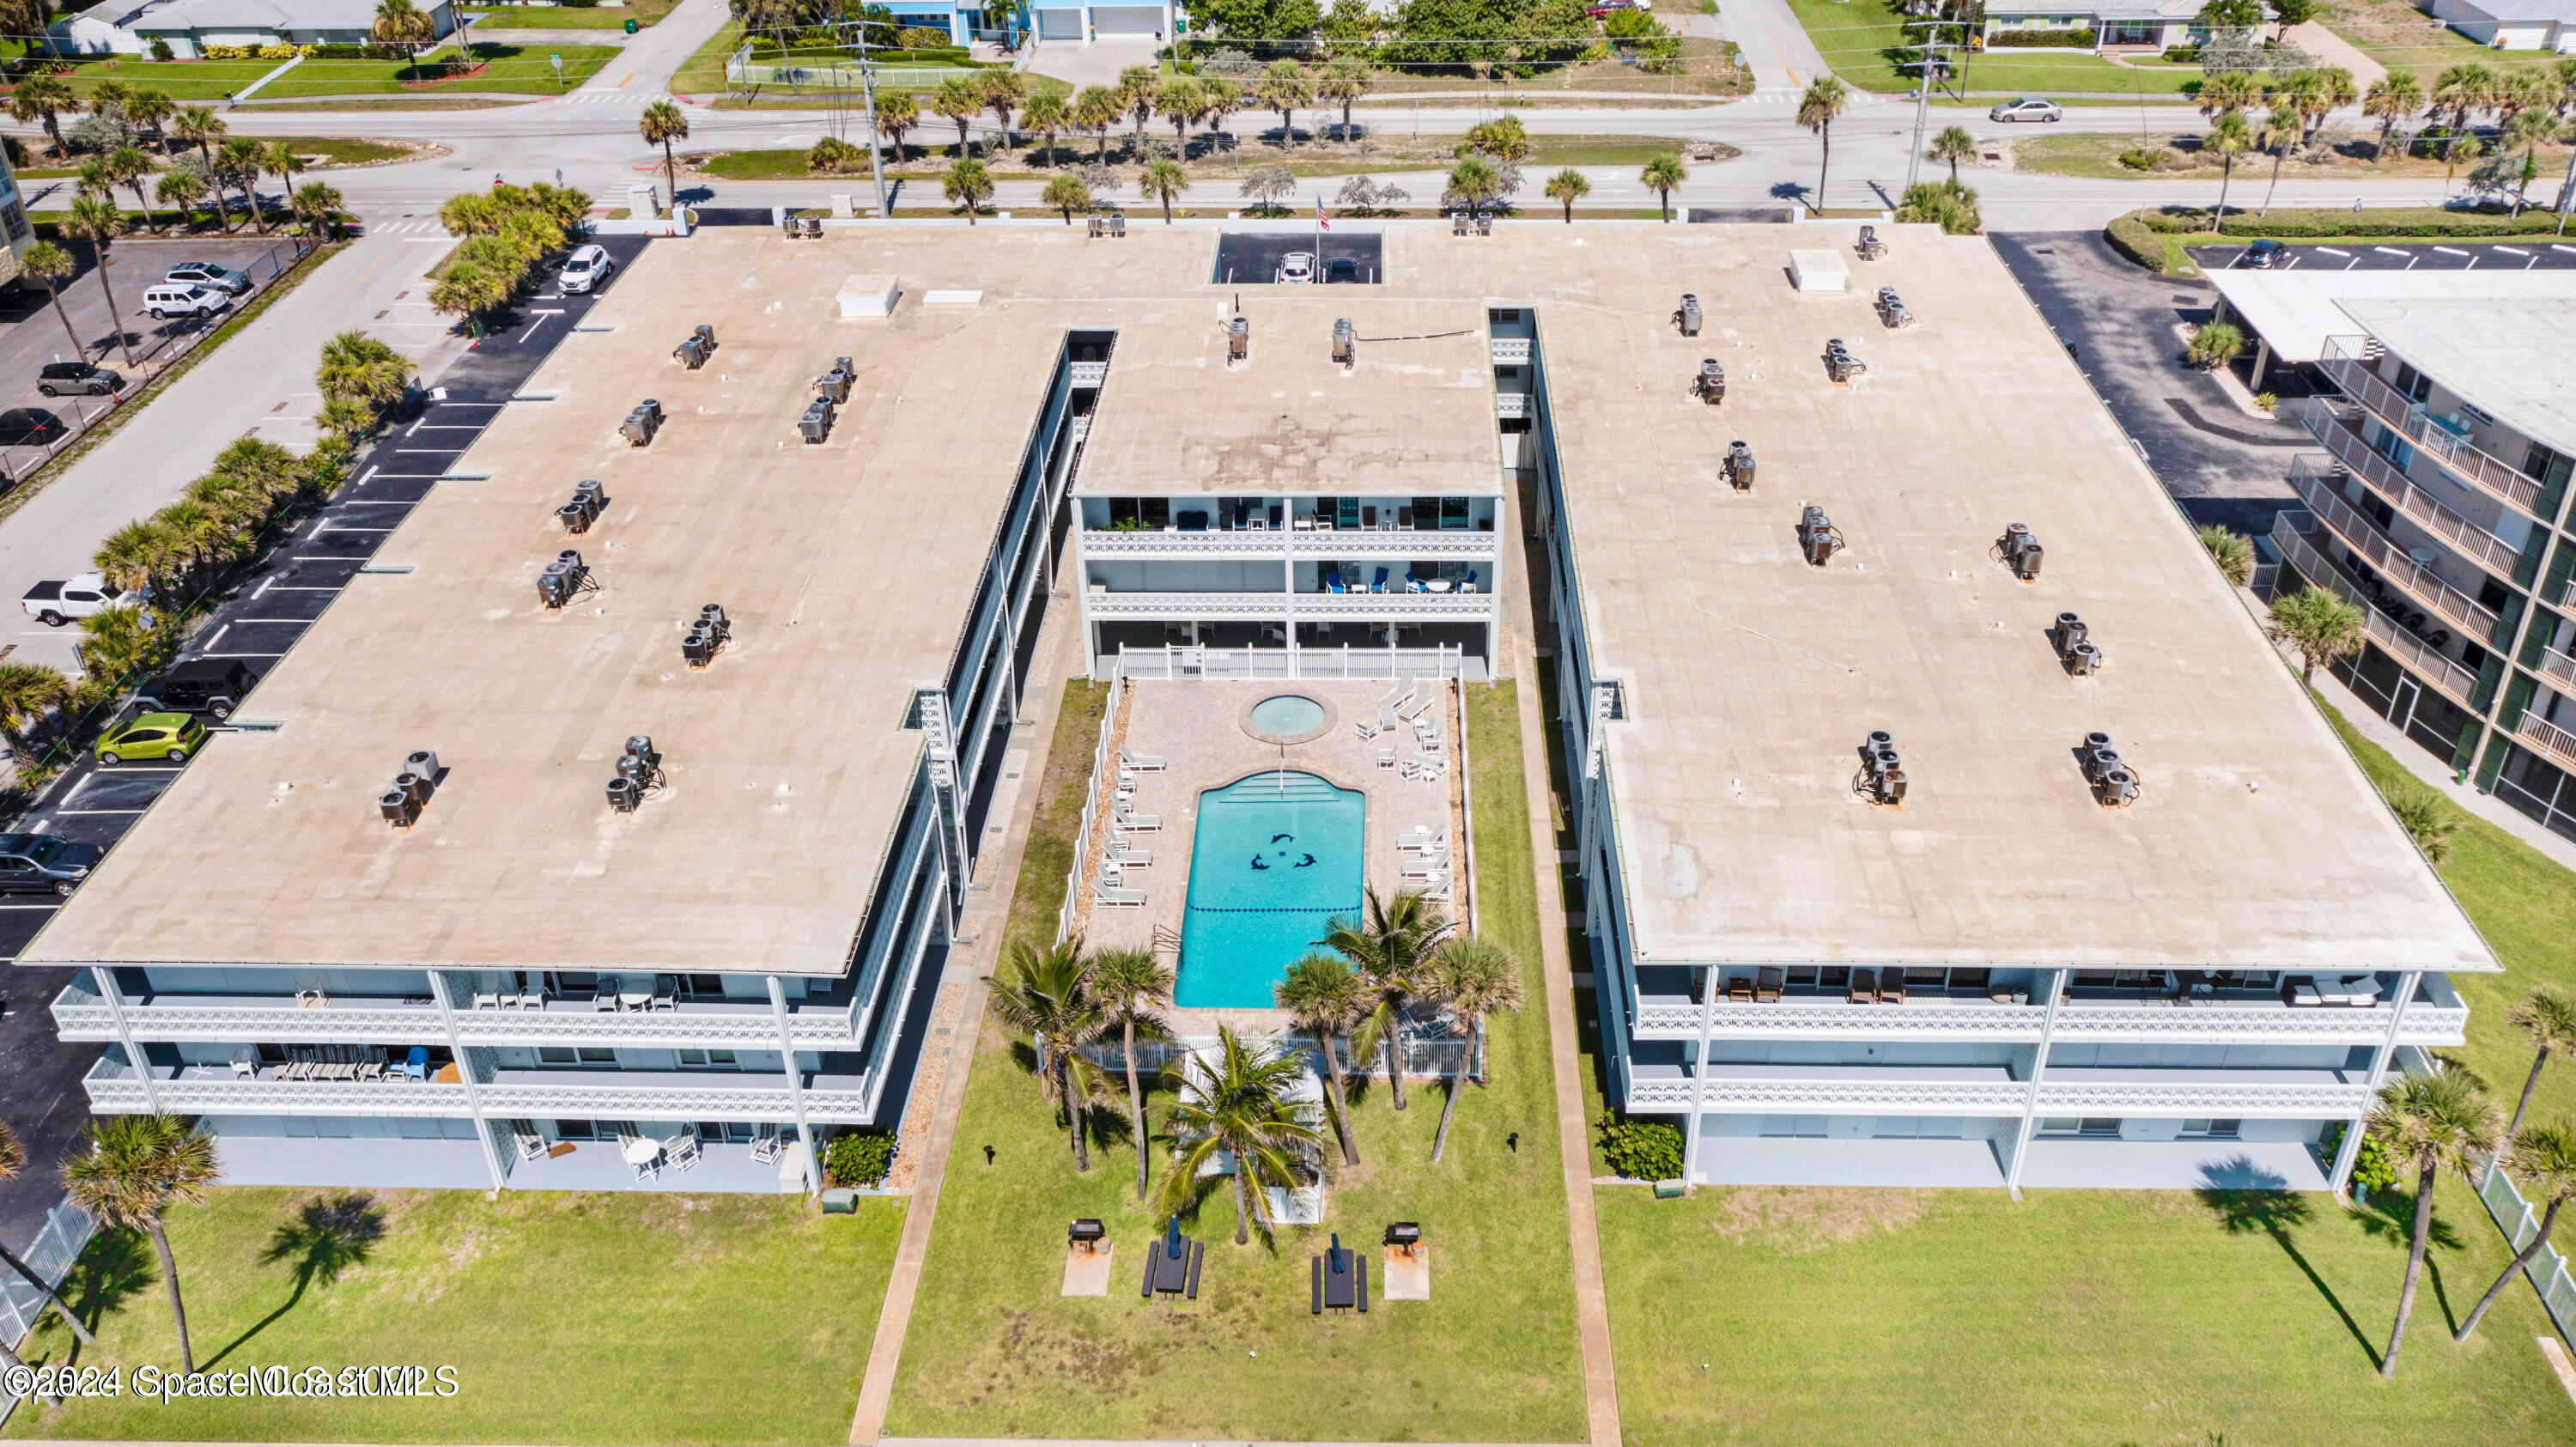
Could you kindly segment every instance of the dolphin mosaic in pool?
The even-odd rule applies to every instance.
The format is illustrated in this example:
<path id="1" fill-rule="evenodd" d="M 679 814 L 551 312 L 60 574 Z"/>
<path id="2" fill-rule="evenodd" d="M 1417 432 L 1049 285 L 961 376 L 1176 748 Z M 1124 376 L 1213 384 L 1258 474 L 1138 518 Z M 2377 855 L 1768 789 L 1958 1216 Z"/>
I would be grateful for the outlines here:
<path id="1" fill-rule="evenodd" d="M 1366 797 L 1311 774 L 1282 770 L 1257 774 L 1200 795 L 1175 999 L 1183 1008 L 1270 1007 L 1288 965 L 1311 950 L 1335 916 L 1356 914 L 1361 906 Z"/>

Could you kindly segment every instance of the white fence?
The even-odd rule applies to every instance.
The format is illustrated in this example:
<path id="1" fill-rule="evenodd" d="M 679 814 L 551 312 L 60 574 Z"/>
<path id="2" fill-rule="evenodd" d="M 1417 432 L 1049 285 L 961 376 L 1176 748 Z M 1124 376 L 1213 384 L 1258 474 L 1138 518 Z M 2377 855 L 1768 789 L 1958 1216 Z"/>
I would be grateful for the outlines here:
<path id="1" fill-rule="evenodd" d="M 748 41 L 728 58 L 725 75 L 729 86 L 783 85 L 833 90 L 860 90 L 862 70 L 879 90 L 931 91 L 951 77 L 979 80 L 987 71 L 973 67 L 894 66 L 838 60 L 808 65 L 756 62 L 750 59 Z"/>
<path id="2" fill-rule="evenodd" d="M 1109 694 L 1096 744 L 1094 760 L 1059 915 L 1058 944 L 1069 938 L 1078 915 L 1090 843 L 1106 791 L 1115 786 L 1116 771 L 1110 756 L 1124 693 L 1123 667 L 1115 667 L 1108 680 Z"/>
<path id="3" fill-rule="evenodd" d="M 2572 1280 L 2568 1260 L 2552 1245 L 2544 1245 L 2525 1271 L 2563 1338 L 2576 1344 L 2576 1280 Z M 2525 1202 L 2505 1171 L 2490 1168 L 2479 1190 L 2480 1197 L 2515 1252 L 2527 1245 L 2538 1228 L 2539 1212 Z"/>
<path id="4" fill-rule="evenodd" d="M 1402 648 L 1357 647 L 1313 648 L 1221 648 L 1168 644 L 1160 647 L 1121 647 L 1113 676 L 1162 679 L 1318 679 L 1391 680 L 1405 676 L 1458 680 L 1463 676 L 1464 647 Z"/>
<path id="5" fill-rule="evenodd" d="M 1404 1032 L 1398 1042 L 1402 1073 L 1408 1079 L 1447 1079 L 1459 1072 L 1463 1062 L 1467 1077 L 1481 1081 L 1485 1076 L 1485 1056 L 1467 1036 L 1423 1037 Z M 1218 1044 L 1215 1036 L 1141 1041 L 1136 1048 L 1139 1071 L 1157 1073 L 1177 1069 L 1181 1060 L 1194 1050 L 1212 1055 Z M 1349 1036 L 1336 1035 L 1334 1052 L 1345 1074 L 1354 1079 L 1384 1076 L 1385 1048 L 1382 1044 L 1364 1061 L 1351 1059 Z M 1124 1073 L 1123 1041 L 1109 1039 L 1081 1046 L 1079 1053 L 1094 1065 L 1113 1073 Z M 1309 1068 L 1321 1071 L 1322 1061 L 1313 1036 L 1292 1033 L 1275 1037 L 1281 1048 L 1306 1056 Z"/>
<path id="6" fill-rule="evenodd" d="M 95 1219 L 67 1200 L 48 1211 L 45 1225 L 20 1258 L 31 1270 L 57 1289 L 97 1229 Z M 0 1332 L 13 1347 L 23 1344 L 49 1303 L 42 1292 L 15 1271 L 0 1267 Z M 0 1421 L 4 1421 L 14 1398 L 0 1397 Z"/>

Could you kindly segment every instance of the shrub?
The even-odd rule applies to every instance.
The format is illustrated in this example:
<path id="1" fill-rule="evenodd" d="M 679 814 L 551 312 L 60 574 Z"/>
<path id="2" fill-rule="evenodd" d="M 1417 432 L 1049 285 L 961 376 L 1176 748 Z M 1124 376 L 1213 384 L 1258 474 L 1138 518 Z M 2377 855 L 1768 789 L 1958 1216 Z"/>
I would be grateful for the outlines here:
<path id="1" fill-rule="evenodd" d="M 172 61 L 175 57 L 175 52 L 166 39 L 155 37 L 150 43 L 149 54 L 154 61 Z"/>
<path id="2" fill-rule="evenodd" d="M 2267 413 L 2277 413 L 2278 403 L 2277 394 L 2270 392 L 2257 393 L 2253 400 L 2257 408 Z"/>
<path id="3" fill-rule="evenodd" d="M 2477 206 L 2385 208 L 2356 213 L 2346 209 L 2275 209 L 2263 218 L 2231 209 L 2218 234 L 2233 238 L 2268 237 L 2287 240 L 2339 237 L 2382 239 L 2468 238 L 2522 236 L 2550 231 L 2552 223 L 2545 218 L 2536 220 L 2528 210 L 2517 220 L 2504 205 L 2491 203 Z M 2138 213 L 2145 227 L 2167 234 L 2207 234 L 2211 226 L 2210 212 L 2198 208 L 2169 208 Z"/>
<path id="4" fill-rule="evenodd" d="M 202 47 L 205 58 L 213 60 L 236 60 L 246 58 L 248 51 L 248 47 L 222 44 L 208 44 Z"/>
<path id="5" fill-rule="evenodd" d="M 1938 223 L 1950 235 L 1974 234 L 1981 224 L 1977 192 L 1961 183 L 1945 178 L 1938 182 L 1919 183 L 1905 192 L 1895 213 L 1895 221 L 1911 223 Z"/>
<path id="6" fill-rule="evenodd" d="M 908 49 L 926 47 L 943 47 L 952 44 L 953 38 L 952 33 L 943 28 L 925 27 L 906 27 L 899 31 L 896 38 L 898 45 Z"/>
<path id="7" fill-rule="evenodd" d="M 2198 529 L 2198 538 L 2216 565 L 2232 586 L 2243 587 L 2250 581 L 2256 559 L 2251 539 L 2220 524 L 2210 524 Z"/>
<path id="8" fill-rule="evenodd" d="M 2128 169 L 2140 171 L 2151 171 L 2157 168 L 2161 162 L 2160 150 L 2145 148 L 2128 148 L 2119 153 L 2118 163 Z"/>
<path id="9" fill-rule="evenodd" d="M 891 1167 L 896 1144 L 892 1136 L 873 1131 L 843 1133 L 832 1140 L 825 1151 L 825 1174 L 830 1185 L 843 1187 L 874 1187 L 883 1181 Z"/>
<path id="10" fill-rule="evenodd" d="M 1988 48 L 2069 48 L 2089 50 L 2096 48 L 2097 32 L 2089 28 L 2072 30 L 2012 28 L 2000 30 L 1985 38 Z"/>
<path id="11" fill-rule="evenodd" d="M 2241 330 L 2232 323 L 2212 322 L 2200 327 L 2191 339 L 2187 351 L 2188 359 L 2196 365 L 2215 369 L 2243 351 L 2246 340 Z"/>
<path id="12" fill-rule="evenodd" d="M 2350 1183 L 2357 1189 L 2373 1191 L 2391 1189 L 2401 1180 L 2401 1163 L 2376 1136 L 2366 1133 L 2358 1149 Z M 2331 1162 L 2339 1151 L 2347 1127 L 2342 1121 L 2329 1124 L 2321 1134 L 2318 1143 L 2318 1151 Z"/>
<path id="13" fill-rule="evenodd" d="M 1604 1159 L 1614 1174 L 1624 1178 L 1658 1181 L 1679 1178 L 1685 1162 L 1680 1129 L 1666 1122 L 1649 1120 L 1624 1120 L 1614 1115 L 1604 1117 L 1600 1123 Z"/>
<path id="14" fill-rule="evenodd" d="M 103 154 L 134 145 L 136 134 L 132 125 L 119 115 L 94 113 L 79 120 L 65 129 L 64 138 L 69 150 L 75 154 Z"/>
<path id="15" fill-rule="evenodd" d="M 261 59 L 284 60 L 297 58 L 297 48 L 291 44 L 279 43 L 257 47 L 256 56 Z"/>
<path id="16" fill-rule="evenodd" d="M 866 152 L 852 143 L 837 137 L 827 135 L 819 139 L 807 154 L 806 162 L 809 172 L 829 174 L 840 172 L 865 156 Z"/>
<path id="17" fill-rule="evenodd" d="M 2193 45 L 2167 47 L 2162 53 L 2161 59 L 2169 63 L 2180 64 L 2195 64 L 2199 62 L 2201 54 L 2200 47 Z"/>

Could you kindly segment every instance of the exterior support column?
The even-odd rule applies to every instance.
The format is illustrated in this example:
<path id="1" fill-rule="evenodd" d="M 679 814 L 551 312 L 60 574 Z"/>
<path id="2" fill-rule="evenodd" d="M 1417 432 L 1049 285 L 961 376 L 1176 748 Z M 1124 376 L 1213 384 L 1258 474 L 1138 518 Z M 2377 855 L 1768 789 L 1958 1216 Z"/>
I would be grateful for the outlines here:
<path id="1" fill-rule="evenodd" d="M 2374 1101 L 2384 1080 L 2408 1010 L 2420 985 L 2422 971 L 2410 971 L 2401 975 L 2398 996 L 2388 1031 L 2374 1053 L 2367 1081 Z M 2367 1104 L 2364 1111 L 2355 1115 L 2348 1123 L 2333 1166 L 2329 1187 L 2338 1200 L 2348 1199 L 2350 1178 L 2366 1126 Z"/>
<path id="2" fill-rule="evenodd" d="M 2259 391 L 2270 358 L 2268 340 L 2258 336 L 2258 351 L 2251 367 L 2250 375 L 2249 390 Z"/>
<path id="3" fill-rule="evenodd" d="M 818 1151 L 802 1100 L 801 1074 L 788 1021 L 788 1014 L 782 980 L 774 974 L 765 977 L 782 1051 L 783 1071 L 796 1127 L 806 1163 L 808 1196 L 819 1191 L 822 1177 Z"/>
<path id="4" fill-rule="evenodd" d="M 148 1108 L 156 1116 L 162 1114 L 159 1096 L 149 1063 L 133 1036 L 122 1006 L 121 993 L 113 978 L 112 968 L 105 965 L 92 965 L 91 971 L 102 998 L 108 1004 L 119 1041 L 129 1062 L 136 1070 Z"/>
<path id="5" fill-rule="evenodd" d="M 2060 1007 L 2066 994 L 2072 972 L 2062 969 L 2049 972 L 2051 989 L 2041 1037 L 2033 1061 L 2032 1072 L 2023 1115 L 2018 1127 L 2014 1151 L 2008 1167 L 2006 1185 L 2012 1200 L 2021 1200 L 2020 1181 L 2027 1150 L 2034 1135 L 2038 1095 L 2044 1076 Z"/>
<path id="6" fill-rule="evenodd" d="M 1684 1147 L 1683 1179 L 1686 1191 L 1698 1185 L 1698 1164 L 1703 1116 L 1705 1085 L 1714 1005 L 1722 983 L 1720 969 L 1713 964 L 1705 968 L 1702 987 L 1703 1001 L 1693 1054 L 1692 1098 Z"/>
<path id="7" fill-rule="evenodd" d="M 442 1026 L 460 1082 L 464 1085 L 479 1147 L 492 1179 L 492 1191 L 496 1194 L 506 1187 L 507 1173 L 492 1140 L 489 1123 L 480 1104 L 474 1069 L 461 1043 L 455 1025 L 451 990 L 444 970 L 430 969 L 427 973 Z"/>

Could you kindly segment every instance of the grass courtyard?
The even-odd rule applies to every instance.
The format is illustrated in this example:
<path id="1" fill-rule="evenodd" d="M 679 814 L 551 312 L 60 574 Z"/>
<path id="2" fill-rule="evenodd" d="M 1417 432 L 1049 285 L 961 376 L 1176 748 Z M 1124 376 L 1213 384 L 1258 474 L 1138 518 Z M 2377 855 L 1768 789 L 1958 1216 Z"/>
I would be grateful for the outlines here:
<path id="1" fill-rule="evenodd" d="M 1210 1247 L 1198 1302 L 1140 1301 L 1140 1256 L 1155 1226 L 1134 1200 L 1134 1148 L 1123 1132 L 1096 1131 L 1092 1171 L 1077 1176 L 1057 1116 L 1039 1102 L 1024 1043 L 985 1025 L 886 1430 L 896 1436 L 1577 1440 L 1585 1430 L 1566 1227 L 1558 1163 L 1514 697 L 1508 686 L 1468 688 L 1482 926 L 1520 957 L 1528 1000 L 1522 1013 L 1492 1022 L 1490 1085 L 1466 1089 L 1443 1164 L 1426 1159 L 1442 1101 L 1439 1085 L 1410 1082 L 1410 1109 L 1395 1112 L 1382 1079 L 1358 1093 L 1353 1116 L 1364 1164 L 1333 1179 L 1328 1228 L 1282 1228 L 1276 1246 L 1233 1247 L 1231 1202 L 1212 1196 L 1193 1229 Z M 1375 1303 L 1367 1316 L 1309 1314 L 1308 1260 L 1332 1229 L 1366 1249 L 1392 1219 L 1420 1219 L 1432 1248 L 1433 1300 Z M 1049 834 L 1069 835 L 1081 788 L 1051 773 L 1015 903 L 1013 928 L 1049 938 L 1070 847 L 1038 848 Z M 1118 1247 L 1108 1297 L 1061 1298 L 1064 1222 L 1085 1215 L 1105 1220 Z M 1056 765 L 1088 766 L 1098 713 L 1068 700 L 1053 749 Z"/>
<path id="2" fill-rule="evenodd" d="M 495 1203 L 472 1191 L 353 1193 L 360 1206 L 334 1211 L 350 1194 L 299 1189 L 221 1188 L 204 1208 L 175 1208 L 168 1219 L 200 1369 L 405 1364 L 456 1367 L 455 1396 L 347 1400 L 182 1400 L 168 1407 L 127 1397 L 77 1400 L 56 1411 L 25 1403 L 7 1423 L 8 1436 L 180 1440 L 588 1443 L 837 1444 L 845 1440 L 904 1212 L 901 1201 L 862 1198 L 856 1216 L 823 1216 L 801 1197 L 635 1193 L 506 1193 Z M 30 1363 L 176 1367 L 175 1340 L 152 1246 L 141 1236 L 107 1235 L 91 1245 L 64 1291 L 96 1328 L 98 1345 L 71 1355 L 74 1341 L 52 1318 L 22 1354 Z M 331 1271 L 335 1233 L 349 1264 Z"/>
<path id="3" fill-rule="evenodd" d="M 405 61 L 309 59 L 257 90 L 253 103 L 349 95 L 436 96 L 471 93 L 553 94 L 560 87 L 549 55 L 563 56 L 561 89 L 579 85 L 619 53 L 619 46 L 528 46 L 476 44 L 473 52 L 488 68 L 470 76 L 418 85 L 405 83 L 415 73 Z M 196 60 L 155 61 L 124 58 L 81 65 L 66 79 L 76 92 L 85 92 L 106 79 L 164 91 L 181 102 L 217 100 L 240 93 L 285 62 L 270 60 L 222 61 Z M 454 54 L 453 47 L 422 51 L 423 65 Z"/>
<path id="4" fill-rule="evenodd" d="M 2013 92 L 2044 95 L 2071 92 L 2180 96 L 2195 88 L 2203 73 L 2196 66 L 2122 65 L 2072 49 L 1989 48 L 1968 59 L 1965 80 L 1972 92 Z M 1901 8 L 1884 0 L 1789 0 L 1789 6 L 1827 63 L 1848 85 L 1864 90 L 1905 95 L 1918 83 L 1911 72 L 1898 71 L 1896 53 L 1908 42 Z"/>

